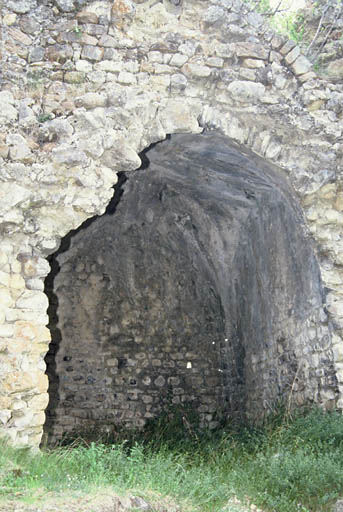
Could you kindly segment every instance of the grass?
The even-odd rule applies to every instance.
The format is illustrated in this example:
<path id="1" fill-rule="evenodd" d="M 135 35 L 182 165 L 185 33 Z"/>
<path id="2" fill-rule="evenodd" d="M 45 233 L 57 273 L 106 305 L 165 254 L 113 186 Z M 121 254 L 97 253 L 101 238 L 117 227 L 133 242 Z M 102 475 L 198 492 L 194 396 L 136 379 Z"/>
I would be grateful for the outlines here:
<path id="1" fill-rule="evenodd" d="M 179 503 L 182 511 L 220 512 L 236 510 L 234 506 L 227 508 L 227 503 L 235 495 L 242 501 L 250 501 L 265 511 L 292 512 L 329 511 L 335 501 L 343 496 L 343 418 L 340 413 L 315 410 L 293 419 L 285 419 L 282 414 L 269 420 L 266 424 L 258 428 L 246 427 L 224 429 L 210 433 L 187 427 L 183 421 L 160 420 L 146 432 L 116 443 L 78 441 L 71 445 L 34 453 L 27 450 L 13 449 L 3 443 L 0 453 L 0 496 L 7 497 L 20 495 L 27 500 L 39 491 L 59 493 L 73 492 L 88 493 L 97 488 L 112 488 L 119 494 L 129 492 L 144 495 L 151 493 L 170 497 Z"/>

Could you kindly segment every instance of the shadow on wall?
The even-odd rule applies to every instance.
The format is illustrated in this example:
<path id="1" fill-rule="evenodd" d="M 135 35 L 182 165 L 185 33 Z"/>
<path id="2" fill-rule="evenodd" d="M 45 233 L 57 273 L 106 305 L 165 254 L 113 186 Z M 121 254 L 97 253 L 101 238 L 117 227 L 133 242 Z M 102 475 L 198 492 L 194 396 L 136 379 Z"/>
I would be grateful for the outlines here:
<path id="1" fill-rule="evenodd" d="M 221 418 L 259 418 L 280 399 L 289 399 L 290 389 L 295 403 L 318 400 L 322 384 L 311 370 L 315 351 L 327 344 L 327 327 L 321 323 L 322 297 L 319 271 L 310 242 L 306 236 L 301 213 L 282 172 L 220 134 L 208 133 L 200 135 L 176 135 L 145 152 L 142 167 L 123 178 L 105 215 L 91 220 L 66 238 L 58 252 L 51 257 L 52 271 L 46 283 L 50 304 L 50 327 L 53 339 L 47 359 L 50 384 L 50 400 L 46 429 L 54 439 L 73 429 L 100 427 L 108 430 L 119 425 L 130 428 L 142 428 L 146 421 L 172 405 L 192 403 L 204 426 L 215 427 Z M 327 379 L 333 378 L 332 362 L 328 352 Z"/>

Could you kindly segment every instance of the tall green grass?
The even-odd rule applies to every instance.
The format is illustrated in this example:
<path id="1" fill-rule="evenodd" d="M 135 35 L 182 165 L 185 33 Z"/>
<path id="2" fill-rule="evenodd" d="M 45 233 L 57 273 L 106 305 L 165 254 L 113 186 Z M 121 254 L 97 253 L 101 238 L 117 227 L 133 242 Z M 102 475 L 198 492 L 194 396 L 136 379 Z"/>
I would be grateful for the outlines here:
<path id="1" fill-rule="evenodd" d="M 209 512 L 229 511 L 234 509 L 227 507 L 228 500 L 234 495 L 243 501 L 248 500 L 267 511 L 292 512 L 329 511 L 332 504 L 343 495 L 343 419 L 340 413 L 315 410 L 292 420 L 274 418 L 259 428 L 244 427 L 236 428 L 227 427 L 217 432 L 201 432 L 178 418 L 164 422 L 160 420 L 146 432 L 115 444 L 80 441 L 69 446 L 33 453 L 27 450 L 16 450 L 4 444 L 0 448 L 0 495 L 9 497 L 20 493 L 24 496 L 30 496 L 38 489 L 55 492 L 75 491 L 86 493 L 97 488 L 110 486 L 120 494 L 129 491 L 143 495 L 149 491 L 172 497 L 181 504 L 181 510 Z"/>

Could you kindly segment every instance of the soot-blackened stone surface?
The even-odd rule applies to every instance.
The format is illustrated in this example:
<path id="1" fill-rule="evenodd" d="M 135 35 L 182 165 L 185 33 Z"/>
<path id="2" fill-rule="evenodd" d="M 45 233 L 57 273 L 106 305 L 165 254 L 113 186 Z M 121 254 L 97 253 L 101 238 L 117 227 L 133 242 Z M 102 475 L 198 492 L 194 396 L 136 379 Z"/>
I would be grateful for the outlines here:
<path id="1" fill-rule="evenodd" d="M 299 403 L 311 399 L 318 390 L 316 376 L 310 372 L 313 345 L 323 343 L 320 320 L 322 302 L 319 272 L 311 246 L 305 234 L 302 217 L 282 172 L 218 134 L 176 135 L 147 152 L 149 167 L 129 174 L 122 197 L 114 214 L 101 217 L 71 238 L 70 249 L 56 256 L 61 269 L 54 281 L 54 293 L 58 299 L 58 329 L 61 340 L 56 340 L 53 360 L 56 392 L 49 413 L 56 432 L 90 424 L 140 426 L 167 405 L 192 401 L 205 423 L 215 426 L 215 415 L 258 416 L 291 391 Z"/>

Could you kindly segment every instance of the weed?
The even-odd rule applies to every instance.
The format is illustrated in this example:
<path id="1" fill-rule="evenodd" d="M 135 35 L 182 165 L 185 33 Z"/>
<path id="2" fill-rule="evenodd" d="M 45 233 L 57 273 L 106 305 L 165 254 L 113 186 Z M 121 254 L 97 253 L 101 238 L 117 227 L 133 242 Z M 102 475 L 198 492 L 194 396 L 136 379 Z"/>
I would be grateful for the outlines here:
<path id="1" fill-rule="evenodd" d="M 80 28 L 77 24 L 75 27 L 74 25 L 73 32 L 78 36 L 76 37 L 80 37 L 81 39 L 82 35 L 82 31 L 81 26 Z"/>
<path id="2" fill-rule="evenodd" d="M 43 86 L 44 84 L 45 78 L 45 74 L 43 70 L 32 70 L 27 73 L 27 85 L 31 90 L 37 89 Z"/>
<path id="3" fill-rule="evenodd" d="M 52 119 L 54 117 L 50 114 L 40 114 L 38 117 L 38 119 L 39 123 L 43 123 L 48 121 Z"/>
<path id="4" fill-rule="evenodd" d="M 343 416 L 337 412 L 309 411 L 295 417 L 285 416 L 285 410 L 280 411 L 261 425 L 235 426 L 228 424 L 216 432 L 203 431 L 190 421 L 191 431 L 184 421 L 185 413 L 189 421 L 191 412 L 181 409 L 163 415 L 145 431 L 137 432 L 137 438 L 123 439 L 112 444 L 79 440 L 73 444 L 34 454 L 28 450 L 13 449 L 3 443 L 0 448 L 0 495 L 9 497 L 19 493 L 25 498 L 33 497 L 37 490 L 57 493 L 74 492 L 89 493 L 91 489 L 111 488 L 120 494 L 132 491 L 144 494 L 149 490 L 154 494 L 171 497 L 180 504 L 181 509 L 202 512 L 217 512 L 233 509 L 226 506 L 235 495 L 243 503 L 248 500 L 266 511 L 293 512 L 328 511 L 334 502 L 343 495 Z"/>

